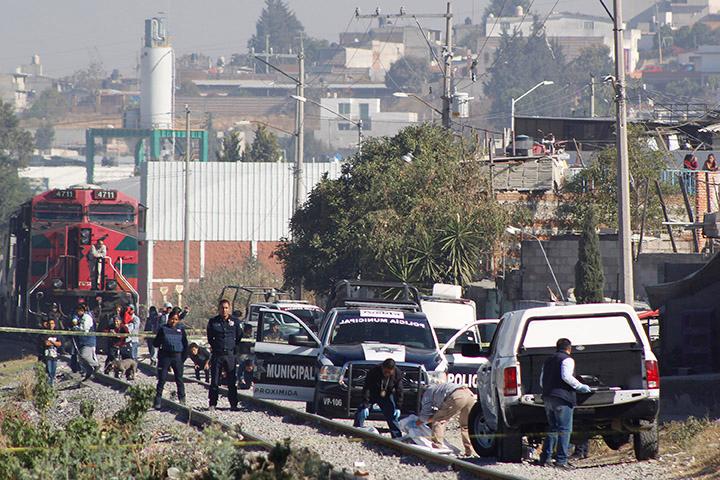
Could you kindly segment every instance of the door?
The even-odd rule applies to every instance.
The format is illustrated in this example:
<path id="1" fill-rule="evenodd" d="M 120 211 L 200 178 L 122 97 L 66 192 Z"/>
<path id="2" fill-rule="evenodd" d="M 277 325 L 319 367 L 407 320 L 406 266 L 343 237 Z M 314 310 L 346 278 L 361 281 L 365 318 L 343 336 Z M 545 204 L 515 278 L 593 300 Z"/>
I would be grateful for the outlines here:
<path id="1" fill-rule="evenodd" d="M 261 309 L 259 313 L 255 347 L 255 355 L 256 363 L 254 396 L 260 398 L 309 402 L 313 400 L 317 373 L 317 360 L 320 350 L 320 341 L 310 329 L 296 316 L 288 312 L 270 309 Z"/>
<path id="2" fill-rule="evenodd" d="M 464 385 L 470 387 L 473 393 L 477 393 L 478 377 L 478 370 L 487 363 L 487 357 L 483 355 L 479 356 L 467 357 L 462 354 L 462 344 L 476 344 L 479 348 L 484 341 L 479 335 L 479 326 L 499 322 L 496 320 L 477 320 L 466 325 L 455 333 L 447 342 L 440 351 L 446 356 L 448 363 L 448 380 L 451 382 Z"/>
<path id="3" fill-rule="evenodd" d="M 500 362 L 497 356 L 497 348 L 499 335 L 502 333 L 503 319 L 500 320 L 498 326 L 489 348 L 488 362 L 480 366 L 478 373 L 478 388 L 479 398 L 487 424 L 493 429 L 497 429 L 498 415 L 497 392 L 497 383 L 493 381 L 493 376 L 495 371 L 499 371 Z M 502 377 L 495 379 L 502 382 Z"/>

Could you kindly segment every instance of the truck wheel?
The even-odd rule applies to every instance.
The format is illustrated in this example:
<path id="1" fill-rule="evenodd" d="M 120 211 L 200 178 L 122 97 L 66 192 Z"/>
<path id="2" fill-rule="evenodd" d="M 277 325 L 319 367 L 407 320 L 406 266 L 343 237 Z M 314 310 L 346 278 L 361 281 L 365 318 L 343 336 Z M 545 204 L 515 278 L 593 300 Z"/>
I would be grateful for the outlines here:
<path id="1" fill-rule="evenodd" d="M 612 434 L 603 436 L 603 440 L 610 449 L 615 450 L 619 449 L 630 441 L 630 434 Z"/>
<path id="2" fill-rule="evenodd" d="M 637 460 L 640 461 L 657 458 L 659 451 L 658 429 L 657 420 L 652 421 L 654 422 L 643 421 L 639 422 L 641 426 L 650 426 L 650 429 L 641 431 L 633 434 L 634 452 Z"/>
<path id="3" fill-rule="evenodd" d="M 469 433 L 472 445 L 477 454 L 483 457 L 492 457 L 496 455 L 497 451 L 497 445 L 495 437 L 496 432 L 486 422 L 480 402 L 478 400 L 472 408 L 469 415 Z"/>
<path id="4" fill-rule="evenodd" d="M 522 436 L 519 429 L 512 428 L 505 425 L 501 412 L 498 413 L 497 446 L 497 459 L 502 462 L 519 463 L 522 461 Z"/>

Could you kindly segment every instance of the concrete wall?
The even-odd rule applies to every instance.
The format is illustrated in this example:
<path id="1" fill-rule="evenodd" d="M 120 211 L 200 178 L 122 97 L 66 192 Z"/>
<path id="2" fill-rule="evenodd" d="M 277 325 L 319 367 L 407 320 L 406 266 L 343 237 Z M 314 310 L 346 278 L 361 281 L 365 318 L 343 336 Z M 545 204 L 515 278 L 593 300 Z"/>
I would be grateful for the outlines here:
<path id="1" fill-rule="evenodd" d="M 678 278 L 671 278 L 674 266 L 676 272 L 688 273 L 694 269 L 692 267 L 684 268 L 676 265 L 703 265 L 708 259 L 705 255 L 698 254 L 649 253 L 640 255 L 640 259 L 634 265 L 634 279 L 636 298 L 646 299 L 645 285 L 653 285 Z M 551 274 L 537 241 L 533 239 L 523 239 L 521 250 L 521 290 L 523 299 L 546 301 L 550 299 L 548 289 L 556 290 Z M 552 238 L 543 242 L 548 258 L 564 294 L 575 285 L 575 266 L 578 256 L 579 235 L 566 235 Z M 616 235 L 600 235 L 600 245 L 605 281 L 605 289 L 604 293 L 606 297 L 617 298 L 618 282 L 618 252 Z"/>
<path id="2" fill-rule="evenodd" d="M 720 418 L 720 374 L 708 374 L 704 375 L 661 377 L 661 405 L 660 414 L 662 420 L 680 420 L 692 416 L 703 418 L 707 416 L 712 419 Z"/>

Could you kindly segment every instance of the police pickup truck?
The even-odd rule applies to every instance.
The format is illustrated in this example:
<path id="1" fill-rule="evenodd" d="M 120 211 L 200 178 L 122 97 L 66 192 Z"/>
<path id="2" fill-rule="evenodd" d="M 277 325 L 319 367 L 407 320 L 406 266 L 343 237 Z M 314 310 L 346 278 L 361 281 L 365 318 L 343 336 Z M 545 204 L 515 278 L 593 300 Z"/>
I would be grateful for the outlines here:
<path id="1" fill-rule="evenodd" d="M 591 304 L 583 305 L 542 307 L 510 312 L 502 316 L 488 351 L 472 351 L 477 345 L 462 345 L 465 356 L 484 355 L 489 360 L 478 369 L 478 401 L 470 413 L 469 426 L 473 447 L 481 456 L 497 456 L 499 460 L 520 462 L 522 455 L 523 436 L 531 442 L 538 442 L 547 426 L 540 379 L 544 361 L 556 352 L 555 343 L 560 338 L 567 338 L 572 342 L 576 376 L 591 387 L 591 394 L 577 394 L 577 407 L 574 411 L 574 432 L 592 436 L 601 435 L 610 448 L 615 449 L 629 442 L 632 435 L 635 455 L 638 460 L 653 458 L 658 455 L 658 438 L 657 421 L 660 395 L 658 363 L 636 313 L 630 306 L 622 304 Z"/>
<path id="2" fill-rule="evenodd" d="M 445 358 L 438 348 L 437 340 L 425 314 L 419 311 L 417 290 L 406 284 L 393 284 L 357 281 L 341 281 L 335 287 L 320 332 L 316 335 L 309 326 L 292 313 L 275 309 L 262 309 L 260 313 L 255 346 L 256 368 L 254 396 L 262 398 L 301 401 L 306 402 L 307 410 L 332 418 L 352 418 L 362 399 L 363 382 L 369 369 L 388 358 L 393 358 L 404 373 L 404 401 L 400 408 L 403 413 L 417 412 L 422 385 L 439 377 L 448 368 Z"/>

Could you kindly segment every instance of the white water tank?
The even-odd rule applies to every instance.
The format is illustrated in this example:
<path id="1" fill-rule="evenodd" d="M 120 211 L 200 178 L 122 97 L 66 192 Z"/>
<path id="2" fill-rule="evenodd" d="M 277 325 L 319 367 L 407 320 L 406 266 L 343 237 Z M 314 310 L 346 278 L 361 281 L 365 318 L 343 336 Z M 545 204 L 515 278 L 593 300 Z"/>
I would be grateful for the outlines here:
<path id="1" fill-rule="evenodd" d="M 169 42 L 169 38 L 165 29 L 164 20 L 159 17 L 145 20 L 145 37 L 141 60 L 141 83 L 140 124 L 141 128 L 166 129 L 173 129 L 174 71 L 174 54 Z"/>

